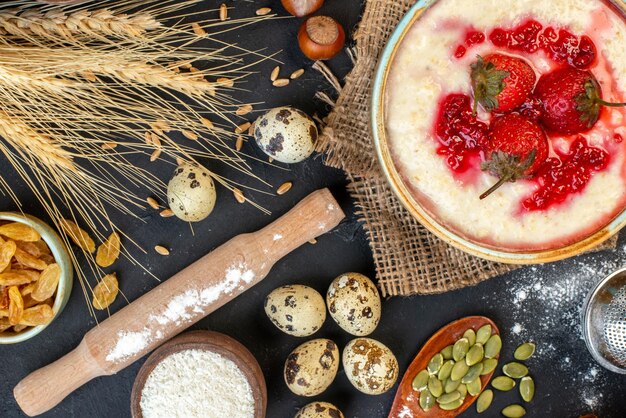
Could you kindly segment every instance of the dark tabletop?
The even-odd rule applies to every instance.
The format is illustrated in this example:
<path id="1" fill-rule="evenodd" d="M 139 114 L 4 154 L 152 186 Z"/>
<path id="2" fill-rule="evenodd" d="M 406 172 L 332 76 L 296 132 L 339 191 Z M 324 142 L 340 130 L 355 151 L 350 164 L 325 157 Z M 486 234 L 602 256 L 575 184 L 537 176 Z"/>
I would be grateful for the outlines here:
<path id="1" fill-rule="evenodd" d="M 273 212 L 269 217 L 249 206 L 238 205 L 227 191 L 222 188 L 215 212 L 205 221 L 195 226 L 196 235 L 181 221 L 160 218 L 154 211 L 145 211 L 140 219 L 115 217 L 116 224 L 146 248 L 163 243 L 173 249 L 168 260 L 154 254 L 136 256 L 150 271 L 164 280 L 236 234 L 257 230 L 285 212 L 307 194 L 322 187 L 330 187 L 348 213 L 348 219 L 334 231 L 320 238 L 316 245 L 307 244 L 277 263 L 264 281 L 193 327 L 224 332 L 246 345 L 257 358 L 264 372 L 268 387 L 268 418 L 290 418 L 303 406 L 313 400 L 334 402 L 349 418 L 386 418 L 396 389 L 380 396 L 365 396 L 352 387 L 341 368 L 334 383 L 325 393 L 310 400 L 289 393 L 282 376 L 283 364 L 290 351 L 306 340 L 284 335 L 273 326 L 263 312 L 263 298 L 277 286 L 297 283 L 311 286 L 324 293 L 332 280 L 341 273 L 355 271 L 374 277 L 374 266 L 364 232 L 355 219 L 342 172 L 324 167 L 319 156 L 284 171 L 258 164 L 252 165 L 257 174 L 276 185 L 292 180 L 295 188 L 280 198 L 263 197 L 258 201 Z M 538 344 L 538 353 L 528 363 L 537 388 L 535 399 L 527 407 L 529 417 L 575 417 L 593 411 L 601 417 L 626 417 L 626 377 L 607 372 L 593 362 L 581 337 L 579 315 L 581 304 L 592 284 L 613 270 L 626 265 L 626 243 L 621 241 L 616 250 L 584 256 L 550 265 L 526 268 L 470 288 L 441 295 L 391 299 L 384 301 L 382 321 L 372 336 L 392 349 L 404 371 L 423 343 L 440 327 L 458 318 L 469 315 L 487 315 L 499 324 L 504 342 L 503 358 L 510 359 L 514 348 L 523 341 L 532 340 Z M 308 70 L 303 77 L 282 89 L 272 88 L 268 76 L 275 63 L 267 62 L 256 67 L 260 74 L 249 78 L 245 87 L 249 91 L 236 94 L 241 101 L 265 101 L 267 106 L 294 105 L 310 113 L 326 114 L 329 108 L 312 97 L 318 89 L 333 93 L 331 88 L 300 53 L 295 39 L 300 20 L 288 19 L 262 23 L 225 37 L 251 49 L 282 50 L 278 57 L 285 75 L 302 66 Z M 75 347 L 96 321 L 89 316 L 81 291 L 76 287 L 67 307 L 60 317 L 39 336 L 15 346 L 0 346 L 0 417 L 23 417 L 12 396 L 12 388 L 27 374 L 59 358 Z M 143 359 L 115 375 L 96 379 L 79 389 L 44 417 L 73 417 L 110 418 L 130 416 L 129 403 L 131 387 Z M 122 291 L 132 301 L 158 284 L 140 269 L 122 261 L 116 265 Z M 362 6 L 357 0 L 328 0 L 321 12 L 335 17 L 347 28 L 353 28 L 358 21 Z M 32 195 L 10 171 L 5 161 L 0 159 L 2 173 L 23 199 L 24 211 L 45 218 L 43 211 Z M 267 5 L 283 13 L 279 0 L 247 2 L 227 1 L 236 8 L 231 15 L 249 15 L 259 7 Z M 342 348 L 351 338 L 329 318 L 315 337 L 331 338 Z M 522 402 L 517 392 L 497 393 L 493 406 L 484 416 L 499 416 L 498 411 L 508 404 Z M 328 63 L 336 75 L 343 78 L 350 68 L 350 61 L 345 54 Z M 8 198 L 0 196 L 0 211 L 17 209 Z M 115 312 L 128 303 L 120 297 L 111 308 Z M 202 7 L 215 8 L 220 1 L 206 0 Z M 478 416 L 472 406 L 463 416 Z M 247 151 L 261 155 L 251 144 L 246 144 Z M 161 169 L 161 176 L 166 182 L 170 171 Z"/>

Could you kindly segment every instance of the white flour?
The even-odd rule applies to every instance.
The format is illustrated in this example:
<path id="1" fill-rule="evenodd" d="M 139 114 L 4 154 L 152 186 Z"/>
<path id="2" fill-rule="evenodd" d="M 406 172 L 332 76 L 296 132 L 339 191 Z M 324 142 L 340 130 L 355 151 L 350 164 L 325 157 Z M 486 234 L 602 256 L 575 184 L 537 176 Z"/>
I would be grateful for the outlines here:
<path id="1" fill-rule="evenodd" d="M 179 325 L 193 322 L 199 315 L 204 316 L 207 308 L 223 294 L 231 294 L 238 289 L 242 289 L 253 281 L 255 277 L 254 272 L 248 269 L 244 262 L 226 269 L 224 280 L 215 285 L 200 289 L 190 289 L 183 293 L 174 297 L 160 313 L 150 316 L 146 325 L 143 329 L 136 331 L 123 330 L 118 332 L 118 340 L 112 350 L 107 354 L 106 361 L 115 362 L 131 357 L 140 353 L 151 344 L 162 340 L 165 336 L 162 330 L 166 330 L 173 325 Z"/>
<path id="2" fill-rule="evenodd" d="M 508 291 L 498 295 L 503 305 L 509 306 L 510 317 L 515 320 L 507 331 L 510 335 L 509 342 L 512 350 L 524 341 L 533 341 L 537 343 L 537 354 L 528 362 L 532 373 L 533 367 L 554 367 L 554 373 L 560 373 L 568 378 L 561 384 L 567 385 L 572 395 L 571 399 L 586 413 L 602 406 L 603 393 L 608 386 L 608 371 L 598 366 L 587 351 L 582 340 L 581 315 L 582 307 L 588 293 L 597 282 L 613 272 L 626 266 L 626 247 L 612 251 L 608 259 L 592 254 L 562 263 L 531 267 L 513 273 L 510 277 Z M 493 295 L 485 295 L 484 299 L 493 298 Z"/>
<path id="3" fill-rule="evenodd" d="M 140 405 L 144 418 L 254 418 L 254 401 L 250 385 L 242 372 L 234 362 L 214 352 L 199 350 L 187 350 L 170 355 L 158 364 L 147 379 L 142 393 Z"/>

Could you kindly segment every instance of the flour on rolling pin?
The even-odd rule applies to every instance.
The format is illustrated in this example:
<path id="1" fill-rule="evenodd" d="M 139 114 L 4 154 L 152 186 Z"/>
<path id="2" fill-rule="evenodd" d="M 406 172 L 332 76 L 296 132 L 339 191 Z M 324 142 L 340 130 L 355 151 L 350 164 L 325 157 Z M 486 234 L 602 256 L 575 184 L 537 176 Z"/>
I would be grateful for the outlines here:
<path id="1" fill-rule="evenodd" d="M 225 273 L 224 280 L 217 284 L 201 289 L 190 289 L 178 295 L 173 297 L 161 313 L 150 316 L 146 325 L 142 330 L 138 331 L 121 330 L 117 335 L 118 339 L 116 344 L 106 357 L 108 362 L 116 362 L 135 355 L 143 350 L 153 342 L 163 339 L 165 336 L 160 327 L 170 327 L 174 325 L 180 325 L 186 321 L 192 320 L 195 314 L 204 314 L 204 307 L 208 306 L 223 295 L 229 295 L 236 290 L 241 290 L 255 279 L 254 271 L 248 269 L 245 263 L 233 264 Z"/>

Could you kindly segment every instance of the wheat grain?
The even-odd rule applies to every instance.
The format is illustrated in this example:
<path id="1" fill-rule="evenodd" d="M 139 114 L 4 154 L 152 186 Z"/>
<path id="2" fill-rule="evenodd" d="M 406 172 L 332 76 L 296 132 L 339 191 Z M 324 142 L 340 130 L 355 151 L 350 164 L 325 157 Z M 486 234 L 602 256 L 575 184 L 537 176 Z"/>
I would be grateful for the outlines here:
<path id="1" fill-rule="evenodd" d="M 243 192 L 239 189 L 237 188 L 233 188 L 233 193 L 235 198 L 238 203 L 245 203 L 246 199 L 244 196 Z"/>
<path id="2" fill-rule="evenodd" d="M 278 195 L 282 195 L 286 193 L 291 189 L 293 185 L 292 182 L 285 182 L 277 189 L 277 193 Z"/>
<path id="3" fill-rule="evenodd" d="M 219 14 L 220 21 L 226 21 L 228 18 L 228 9 L 226 5 L 226 4 L 223 3 L 220 5 Z"/>
<path id="4" fill-rule="evenodd" d="M 152 197 L 148 197 L 146 200 L 149 206 L 154 209 L 157 210 L 161 207 L 160 206 L 156 199 Z"/>
<path id="5" fill-rule="evenodd" d="M 167 256 L 170 255 L 170 251 L 165 247 L 160 245 L 158 245 L 154 247 L 154 248 L 157 253 L 163 256 Z"/>
<path id="6" fill-rule="evenodd" d="M 251 112 L 253 109 L 252 105 L 248 104 L 246 104 L 241 106 L 235 111 L 236 115 L 242 116 L 247 114 Z"/>
<path id="7" fill-rule="evenodd" d="M 251 127 L 251 123 L 250 122 L 246 122 L 236 127 L 234 132 L 237 134 L 241 134 L 246 131 Z"/>
<path id="8" fill-rule="evenodd" d="M 164 218 L 174 217 L 174 212 L 170 209 L 169 208 L 160 212 L 160 216 Z"/>
<path id="9" fill-rule="evenodd" d="M 301 68 L 301 69 L 296 70 L 290 75 L 290 79 L 296 79 L 300 77 L 304 74 L 305 70 Z"/>
<path id="10" fill-rule="evenodd" d="M 277 87 L 282 87 L 287 86 L 290 82 L 290 80 L 288 79 L 283 78 L 279 79 L 276 79 L 273 83 L 274 86 Z"/>
<path id="11" fill-rule="evenodd" d="M 271 13 L 272 9 L 268 7 L 264 7 L 256 10 L 255 14 L 258 16 L 264 16 L 270 13 Z"/>
<path id="12" fill-rule="evenodd" d="M 277 80 L 279 76 L 280 70 L 280 66 L 276 66 L 272 71 L 270 75 L 270 80 L 273 82 Z"/>

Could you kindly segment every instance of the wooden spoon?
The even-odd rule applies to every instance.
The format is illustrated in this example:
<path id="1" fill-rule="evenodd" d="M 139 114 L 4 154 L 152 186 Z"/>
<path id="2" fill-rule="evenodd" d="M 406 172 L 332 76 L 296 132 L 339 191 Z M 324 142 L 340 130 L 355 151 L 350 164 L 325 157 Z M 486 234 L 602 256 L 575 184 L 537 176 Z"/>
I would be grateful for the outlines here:
<path id="1" fill-rule="evenodd" d="M 490 324 L 492 328 L 492 334 L 499 334 L 499 330 L 494 322 L 488 318 L 480 316 L 473 316 L 460 319 L 449 324 L 437 331 L 424 345 L 407 370 L 400 384 L 388 418 L 449 418 L 458 416 L 464 411 L 476 400 L 478 396 L 467 395 L 463 404 L 455 410 L 451 411 L 442 410 L 436 405 L 425 413 L 419 405 L 419 393 L 412 389 L 412 381 L 419 372 L 425 369 L 433 356 L 449 345 L 453 344 L 462 337 L 466 330 L 471 329 L 477 330 L 484 325 Z M 493 372 L 481 377 L 482 387 L 484 389 L 492 376 Z"/>
<path id="2" fill-rule="evenodd" d="M 143 389 L 147 379 L 157 365 L 168 356 L 186 350 L 207 350 L 218 354 L 234 362 L 244 375 L 250 384 L 255 405 L 254 418 L 265 418 L 267 402 L 267 394 L 266 383 L 261 369 L 257 361 L 247 348 L 237 341 L 227 335 L 210 331 L 191 331 L 180 335 L 155 350 L 140 369 L 133 386 L 131 397 L 131 412 L 133 418 L 143 418 L 140 403 Z"/>

